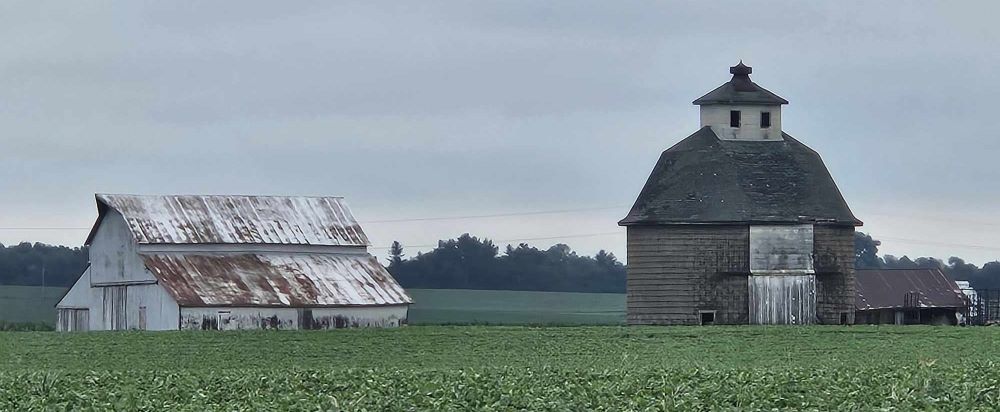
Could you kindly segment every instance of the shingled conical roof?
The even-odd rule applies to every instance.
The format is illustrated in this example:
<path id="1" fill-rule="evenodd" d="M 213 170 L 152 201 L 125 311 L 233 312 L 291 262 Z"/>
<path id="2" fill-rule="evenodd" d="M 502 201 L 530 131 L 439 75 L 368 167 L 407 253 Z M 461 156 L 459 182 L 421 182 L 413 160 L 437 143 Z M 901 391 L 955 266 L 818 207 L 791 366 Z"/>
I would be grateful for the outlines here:
<path id="1" fill-rule="evenodd" d="M 820 223 L 857 226 L 862 224 L 852 213 L 819 155 L 810 148 L 783 132 L 781 141 L 735 141 L 719 139 L 710 127 L 704 127 L 695 133 L 663 152 L 630 212 L 619 224 L 623 226 L 649 224 L 703 224 Z"/>
<path id="2" fill-rule="evenodd" d="M 782 105 L 788 103 L 788 101 L 756 84 L 750 80 L 749 76 L 752 72 L 752 68 L 745 65 L 741 60 L 738 65 L 730 67 L 730 73 L 734 75 L 731 80 L 692 102 L 696 105 L 724 104 Z"/>

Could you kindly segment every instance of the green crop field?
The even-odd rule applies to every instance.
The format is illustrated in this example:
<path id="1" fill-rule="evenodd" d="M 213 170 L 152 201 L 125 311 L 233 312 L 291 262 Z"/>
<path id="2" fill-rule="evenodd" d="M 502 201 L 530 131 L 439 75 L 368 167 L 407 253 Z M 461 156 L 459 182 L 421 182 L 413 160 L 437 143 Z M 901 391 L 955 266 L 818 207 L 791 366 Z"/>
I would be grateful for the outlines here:
<path id="1" fill-rule="evenodd" d="M 63 334 L 48 332 L 0 333 L 0 410 L 456 410 L 901 410 L 996 410 L 1000 404 L 1000 328 L 910 327 L 600 327 L 411 326 L 386 330 L 122 333 Z"/>
<path id="2" fill-rule="evenodd" d="M 38 322 L 43 323 L 54 324 L 56 316 L 55 306 L 67 288 L 57 287 L 47 287 L 4 285 L 0 285 L 0 322 L 8 322 L 23 323 L 27 322 L 34 323 Z"/>
<path id="3" fill-rule="evenodd" d="M 407 289 L 414 301 L 409 310 L 409 323 L 416 324 L 538 324 L 582 325 L 622 324 L 625 318 L 625 294 L 619 294 L 476 290 Z"/>

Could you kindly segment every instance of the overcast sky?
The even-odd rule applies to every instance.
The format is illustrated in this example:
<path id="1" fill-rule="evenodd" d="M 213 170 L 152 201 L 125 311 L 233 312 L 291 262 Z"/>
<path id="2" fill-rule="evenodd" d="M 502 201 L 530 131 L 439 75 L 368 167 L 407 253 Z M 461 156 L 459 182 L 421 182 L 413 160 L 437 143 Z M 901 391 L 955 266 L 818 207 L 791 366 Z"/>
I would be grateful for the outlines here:
<path id="1" fill-rule="evenodd" d="M 698 129 L 698 111 L 691 101 L 730 79 L 728 68 L 741 59 L 754 68 L 753 80 L 790 101 L 782 116 L 783 130 L 820 152 L 855 214 L 892 255 L 962 256 L 975 263 L 1000 259 L 1000 130 L 996 102 L 1000 89 L 999 2 L 678 2 L 315 2 L 45 2 L 0 2 L 0 228 L 0 242 L 38 241 L 80 246 L 86 229 L 47 230 L 10 228 L 88 228 L 96 216 L 94 192 L 161 194 L 174 193 L 343 195 L 362 221 L 574 210 L 566 213 L 366 224 L 375 247 L 399 239 L 413 255 L 419 247 L 468 232 L 500 240 L 547 238 L 529 242 L 543 247 L 561 241 L 588 255 L 603 247 L 624 257 L 624 235 L 615 222 L 624 216 L 661 152 Z"/>

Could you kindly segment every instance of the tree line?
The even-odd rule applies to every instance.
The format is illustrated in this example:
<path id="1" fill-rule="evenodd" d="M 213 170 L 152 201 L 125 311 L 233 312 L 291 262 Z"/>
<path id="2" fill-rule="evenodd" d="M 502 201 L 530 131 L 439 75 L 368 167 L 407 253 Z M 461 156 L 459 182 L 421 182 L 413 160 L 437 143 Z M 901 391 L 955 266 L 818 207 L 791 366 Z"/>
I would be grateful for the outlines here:
<path id="1" fill-rule="evenodd" d="M 557 244 L 543 250 L 523 243 L 516 246 L 506 246 L 503 251 L 490 240 L 465 234 L 456 239 L 442 240 L 434 250 L 407 258 L 400 242 L 394 242 L 389 253 L 388 269 L 403 287 L 410 288 L 517 290 L 622 293 L 625 288 L 625 267 L 613 254 L 602 250 L 593 256 L 580 255 L 564 244 Z M 0 245 L 0 284 L 38 286 L 71 286 L 89 263 L 87 247 L 74 248 L 25 242 L 12 246 Z M 878 251 L 881 242 L 862 232 L 856 232 L 855 237 L 856 267 L 860 269 L 885 268 L 939 268 L 956 280 L 967 280 L 977 289 L 1000 289 L 1000 261 L 989 262 L 980 267 L 956 256 L 945 260 L 929 257 L 910 258 L 906 256 L 880 255 Z"/>
<path id="2" fill-rule="evenodd" d="M 71 286 L 87 266 L 89 259 L 87 247 L 70 248 L 65 246 L 53 246 L 40 243 L 32 243 L 24 242 L 13 246 L 5 246 L 0 243 L 0 284 L 14 285 L 37 286 Z"/>
<path id="3" fill-rule="evenodd" d="M 501 254 L 498 247 L 490 240 L 465 234 L 456 239 L 439 241 L 438 246 L 430 252 L 420 253 L 409 259 L 404 258 L 403 247 L 395 241 L 390 249 L 388 270 L 404 288 L 512 290 L 535 291 L 591 292 L 622 293 L 625 289 L 625 267 L 613 254 L 602 250 L 592 257 L 579 255 L 564 244 L 557 244 L 543 250 L 522 243 L 515 247 L 508 245 Z"/>

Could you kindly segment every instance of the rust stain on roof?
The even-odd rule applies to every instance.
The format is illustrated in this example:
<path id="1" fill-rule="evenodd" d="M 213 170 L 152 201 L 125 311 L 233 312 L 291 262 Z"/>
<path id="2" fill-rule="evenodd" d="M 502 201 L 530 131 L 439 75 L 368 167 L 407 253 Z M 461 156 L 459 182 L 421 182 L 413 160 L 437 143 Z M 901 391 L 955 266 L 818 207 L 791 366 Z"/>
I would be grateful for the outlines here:
<path id="1" fill-rule="evenodd" d="M 137 243 L 146 244 L 277 244 L 339 246 L 367 246 L 369 241 L 344 200 L 337 197 L 308 197 L 209 195 L 165 195 L 161 196 L 106 194 L 98 194 L 97 198 L 102 217 L 108 207 L 121 213 Z"/>
<path id="2" fill-rule="evenodd" d="M 856 270 L 856 309 L 865 310 L 888 308 L 925 307 L 960 308 L 966 306 L 965 296 L 955 282 L 939 269 L 878 269 L 874 270 Z M 907 294 L 911 297 L 911 302 L 907 302 Z"/>
<path id="3" fill-rule="evenodd" d="M 206 255 L 176 254 L 141 255 L 146 266 L 181 306 L 304 307 L 331 306 L 389 305 L 411 303 L 411 298 L 376 259 L 369 255 L 270 254 Z"/>

